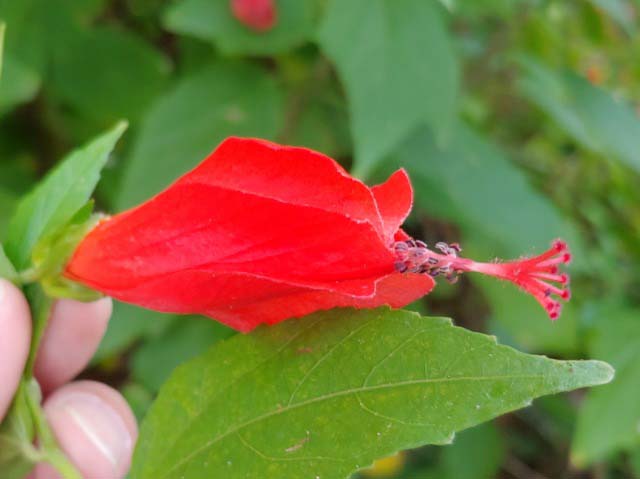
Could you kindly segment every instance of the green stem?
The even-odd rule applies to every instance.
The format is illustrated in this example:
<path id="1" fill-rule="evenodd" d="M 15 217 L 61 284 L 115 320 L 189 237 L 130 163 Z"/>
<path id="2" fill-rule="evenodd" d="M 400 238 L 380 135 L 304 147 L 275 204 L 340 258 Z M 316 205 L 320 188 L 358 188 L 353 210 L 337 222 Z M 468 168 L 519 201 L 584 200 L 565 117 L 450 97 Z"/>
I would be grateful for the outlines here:
<path id="1" fill-rule="evenodd" d="M 31 309 L 33 326 L 30 350 L 25 369 L 24 376 L 29 378 L 33 377 L 33 373 L 36 356 L 38 349 L 46 328 L 53 303 L 52 299 L 46 295 L 39 284 L 33 284 L 25 287 L 24 289 Z"/>
<path id="2" fill-rule="evenodd" d="M 33 421 L 36 435 L 39 441 L 39 447 L 45 461 L 49 462 L 61 475 L 65 479 L 82 479 L 81 475 L 74 466 L 61 451 L 57 442 L 50 428 L 41 405 L 40 394 L 31 393 L 26 396 Z M 50 316 L 53 303 L 53 299 L 48 296 L 39 284 L 33 284 L 25 287 L 25 293 L 31 308 L 33 327 L 31 345 L 24 373 L 24 379 L 35 382 L 33 373 L 36 356 Z"/>
<path id="3" fill-rule="evenodd" d="M 20 384 L 14 398 L 12 407 L 0 428 L 2 443 L 14 452 L 10 457 L 15 458 L 17 470 L 26 473 L 35 463 L 44 461 L 52 465 L 64 479 L 82 479 L 81 475 L 75 467 L 62 452 L 48 423 L 41 402 L 42 398 L 39 385 L 35 379 L 33 372 L 36 355 L 45 330 L 54 300 L 46 295 L 40 284 L 31 284 L 23 288 L 31 309 L 33 326 L 33 330 L 30 351 Z M 34 438 L 38 444 L 34 446 Z M 4 464 L 0 464 L 1 470 Z"/>
<path id="4" fill-rule="evenodd" d="M 39 448 L 42 459 L 51 464 L 60 474 L 65 479 L 83 479 L 80 473 L 61 451 L 57 442 L 50 428 L 40 402 L 34 394 L 28 394 L 28 403 L 34 423 L 36 434 L 39 441 Z"/>

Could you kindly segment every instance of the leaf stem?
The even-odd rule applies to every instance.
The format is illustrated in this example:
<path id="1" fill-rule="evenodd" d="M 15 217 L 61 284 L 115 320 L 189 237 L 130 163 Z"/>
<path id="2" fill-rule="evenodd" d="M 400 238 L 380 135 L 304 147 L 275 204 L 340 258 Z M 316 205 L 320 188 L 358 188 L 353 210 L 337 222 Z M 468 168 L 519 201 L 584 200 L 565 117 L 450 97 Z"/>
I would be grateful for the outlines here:
<path id="1" fill-rule="evenodd" d="M 27 361 L 24 374 L 27 378 L 33 377 L 33 371 L 37 352 L 46 328 L 50 312 L 53 304 L 53 300 L 45 294 L 42 288 L 39 284 L 25 286 L 25 292 L 31 309 L 32 315 L 33 329 L 29 355 Z"/>
<path id="2" fill-rule="evenodd" d="M 52 465 L 61 475 L 65 479 L 83 479 L 80 473 L 61 451 L 47 421 L 39 401 L 34 401 L 37 395 L 29 394 L 27 396 L 29 408 L 31 412 L 37 437 L 40 443 L 40 450 L 41 458 Z"/>

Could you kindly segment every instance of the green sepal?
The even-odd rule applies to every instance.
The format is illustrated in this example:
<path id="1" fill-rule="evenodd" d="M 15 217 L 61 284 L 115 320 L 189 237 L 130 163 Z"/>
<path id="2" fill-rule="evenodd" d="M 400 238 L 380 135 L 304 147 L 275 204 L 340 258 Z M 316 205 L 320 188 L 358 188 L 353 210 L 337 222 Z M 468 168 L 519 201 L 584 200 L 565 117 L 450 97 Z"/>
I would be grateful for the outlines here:
<path id="1" fill-rule="evenodd" d="M 33 268 L 25 272 L 22 276 L 23 281 L 28 282 L 39 281 L 47 296 L 54 298 L 66 298 L 84 301 L 91 301 L 101 298 L 102 294 L 92 290 L 63 276 L 65 266 L 71 258 L 78 245 L 87 234 L 106 216 L 101 214 L 93 214 L 93 201 L 89 201 L 83 207 L 78 210 L 67 224 L 57 230 L 52 234 L 43 238 L 34 248 L 32 256 Z"/>

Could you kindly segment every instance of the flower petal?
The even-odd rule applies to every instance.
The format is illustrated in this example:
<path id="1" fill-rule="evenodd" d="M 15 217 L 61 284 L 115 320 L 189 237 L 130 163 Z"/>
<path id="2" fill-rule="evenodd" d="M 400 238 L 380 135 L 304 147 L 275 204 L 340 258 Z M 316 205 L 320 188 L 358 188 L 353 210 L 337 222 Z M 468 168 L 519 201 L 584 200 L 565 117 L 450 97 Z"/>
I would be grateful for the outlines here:
<path id="1" fill-rule="evenodd" d="M 313 207 L 347 216 L 355 220 L 370 222 L 377 232 L 382 233 L 382 221 L 376 203 L 370 190 L 365 184 L 349 175 L 339 164 L 329 157 L 305 148 L 282 146 L 265 140 L 231 137 L 222 142 L 211 155 L 197 167 L 179 180 L 178 184 L 202 183 L 227 188 L 281 201 L 285 203 Z"/>
<path id="2" fill-rule="evenodd" d="M 342 291 L 343 283 L 336 284 L 334 290 L 329 286 L 311 288 L 249 274 L 233 273 L 212 274 L 204 271 L 182 271 L 163 278 L 155 278 L 134 288 L 112 294 L 117 299 L 163 312 L 204 314 L 243 332 L 247 332 L 261 324 L 274 324 L 288 318 L 304 316 L 315 311 L 341 307 L 376 307 L 384 305 L 401 307 L 428 293 L 434 286 L 433 279 L 425 275 L 393 273 L 384 277 L 369 279 L 372 286 L 371 293 L 366 295 L 352 295 Z"/>
<path id="3" fill-rule="evenodd" d="M 413 190 L 408 175 L 404 169 L 400 169 L 390 176 L 385 183 L 372 187 L 371 190 L 377 203 L 382 218 L 383 224 L 384 237 L 388 242 L 392 242 L 395 234 L 403 223 L 409 214 L 413 203 Z"/>
<path id="4" fill-rule="evenodd" d="M 314 207 L 288 204 L 270 198 L 200 183 L 186 184 L 180 183 L 139 207 L 99 224 L 81 243 L 67 267 L 67 275 L 105 292 L 130 288 L 151 277 L 163 276 L 179 271 L 197 269 L 214 273 L 235 272 L 262 275 L 278 280 L 287 280 L 309 284 L 320 284 L 382 276 L 394 271 L 394 254 L 382 241 L 370 223 Z"/>

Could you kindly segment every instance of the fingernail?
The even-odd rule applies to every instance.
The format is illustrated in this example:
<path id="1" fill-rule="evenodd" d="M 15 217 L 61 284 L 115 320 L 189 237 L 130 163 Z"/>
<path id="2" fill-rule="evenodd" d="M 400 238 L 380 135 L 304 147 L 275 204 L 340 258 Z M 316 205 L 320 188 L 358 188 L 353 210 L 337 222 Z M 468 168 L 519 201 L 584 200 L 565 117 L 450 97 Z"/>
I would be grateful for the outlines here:
<path id="1" fill-rule="evenodd" d="M 88 460 L 93 471 L 100 462 L 98 469 L 102 469 L 112 477 L 119 477 L 123 472 L 123 465 L 128 462 L 132 451 L 133 441 L 123 420 L 118 413 L 114 410 L 101 398 L 92 394 L 80 392 L 74 392 L 52 400 L 47 406 L 47 415 L 57 433 L 58 438 L 64 450 L 81 469 Z M 91 450 L 78 446 L 83 443 L 91 446 Z"/>

